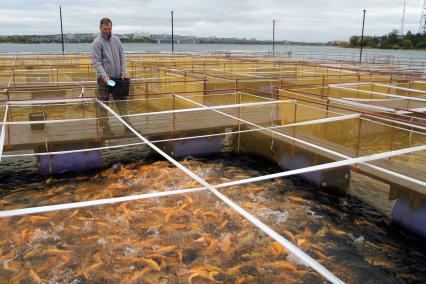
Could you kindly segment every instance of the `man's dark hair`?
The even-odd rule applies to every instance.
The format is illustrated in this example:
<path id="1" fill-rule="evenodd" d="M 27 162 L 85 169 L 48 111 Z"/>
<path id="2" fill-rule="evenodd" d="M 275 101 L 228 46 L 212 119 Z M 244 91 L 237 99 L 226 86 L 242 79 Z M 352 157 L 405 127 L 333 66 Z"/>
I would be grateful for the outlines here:
<path id="1" fill-rule="evenodd" d="M 111 19 L 107 18 L 102 18 L 100 21 L 100 26 L 104 25 L 108 25 L 113 23 L 112 22 Z"/>

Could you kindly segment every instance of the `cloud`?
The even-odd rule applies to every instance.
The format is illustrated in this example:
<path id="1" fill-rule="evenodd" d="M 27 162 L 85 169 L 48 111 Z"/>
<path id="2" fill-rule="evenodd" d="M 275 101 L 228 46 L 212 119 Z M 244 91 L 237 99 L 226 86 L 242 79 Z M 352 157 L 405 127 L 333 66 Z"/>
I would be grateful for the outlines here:
<path id="1" fill-rule="evenodd" d="M 277 40 L 314 41 L 346 40 L 352 35 L 361 33 L 362 9 L 367 9 L 366 28 L 366 35 L 380 35 L 388 33 L 393 29 L 400 29 L 401 25 L 403 0 L 361 0 L 357 1 L 343 0 L 266 0 L 262 1 L 246 0 L 146 0 L 142 1 L 120 0 L 86 0 L 60 1 L 46 0 L 42 1 L 28 0 L 20 1 L 2 0 L 0 12 L 1 34 L 56 34 L 60 32 L 59 21 L 59 5 L 62 5 L 64 28 L 65 33 L 93 33 L 98 31 L 99 19 L 108 15 L 113 21 L 113 31 L 119 33 L 143 32 L 158 33 L 170 33 L 170 11 L 174 9 L 175 21 L 175 34 L 185 35 L 270 39 L 272 35 L 272 19 L 276 19 L 276 36 Z M 407 0 L 405 28 L 417 32 L 419 26 L 422 4 L 422 0 Z"/>

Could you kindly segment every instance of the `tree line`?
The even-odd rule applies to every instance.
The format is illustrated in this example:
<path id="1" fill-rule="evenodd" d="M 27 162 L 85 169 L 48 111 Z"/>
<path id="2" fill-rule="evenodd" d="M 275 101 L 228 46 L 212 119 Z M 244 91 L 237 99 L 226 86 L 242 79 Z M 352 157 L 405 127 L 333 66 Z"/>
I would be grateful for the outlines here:
<path id="1" fill-rule="evenodd" d="M 364 36 L 363 43 L 363 47 L 386 49 L 426 49 L 426 33 L 413 33 L 409 31 L 405 34 L 401 36 L 400 32 L 395 29 L 388 34 L 381 36 Z M 351 47 L 356 48 L 361 46 L 361 36 L 355 35 L 350 37 L 349 41 L 346 47 Z"/>
<path id="2" fill-rule="evenodd" d="M 61 43 L 62 41 L 60 35 L 12 35 L 10 36 L 0 36 L 0 43 L 16 43 L 29 44 L 50 43 Z M 96 35 L 89 34 L 91 35 L 78 35 L 73 38 L 69 38 L 68 35 L 64 35 L 64 43 L 91 43 Z M 155 43 L 156 41 L 149 38 L 131 38 L 119 36 L 122 42 L 127 43 Z"/>

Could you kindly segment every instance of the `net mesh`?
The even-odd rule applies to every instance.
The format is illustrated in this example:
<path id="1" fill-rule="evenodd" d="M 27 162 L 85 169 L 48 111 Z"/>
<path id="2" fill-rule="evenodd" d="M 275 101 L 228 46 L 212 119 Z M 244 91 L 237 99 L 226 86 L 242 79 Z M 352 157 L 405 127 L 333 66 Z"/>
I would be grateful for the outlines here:
<path id="1" fill-rule="evenodd" d="M 304 203 L 302 197 L 296 196 L 271 204 L 263 194 L 269 183 L 286 181 L 277 177 L 297 176 L 320 187 L 345 188 L 349 182 L 351 170 L 368 173 L 408 188 L 415 194 L 424 195 L 424 169 L 426 140 L 424 130 L 412 114 L 391 112 L 387 108 L 407 110 L 423 107 L 423 92 L 409 90 L 411 82 L 391 83 L 393 78 L 364 70 L 299 62 L 279 62 L 242 57 L 241 60 L 211 55 L 130 54 L 127 63 L 133 79 L 129 99 L 107 103 L 96 99 L 97 90 L 94 70 L 87 55 L 77 54 L 64 58 L 59 56 L 18 57 L 1 61 L 0 85 L 4 102 L 0 107 L 2 134 L 1 174 L 23 171 L 60 175 L 74 166 L 90 169 L 115 165 L 82 181 L 84 185 L 76 188 L 70 184 L 38 192 L 27 198 L 19 191 L 6 194 L 0 201 L 0 223 L 12 233 L 0 240 L 0 245 L 11 241 L 15 247 L 21 247 L 17 258 L 6 262 L 7 273 L 0 272 L 0 278 L 21 281 L 55 278 L 58 282 L 80 277 L 94 281 L 109 279 L 136 281 L 143 279 L 177 281 L 236 281 L 242 270 L 256 271 L 256 277 L 246 278 L 250 281 L 285 282 L 305 282 L 307 275 L 316 279 L 323 277 L 334 283 L 342 283 L 324 265 L 348 278 L 344 268 L 325 255 L 325 247 L 311 245 L 326 233 L 302 231 L 282 225 L 289 216 L 283 211 L 274 208 L 279 202 Z M 274 162 L 278 167 L 267 172 L 243 172 L 235 168 L 232 176 L 220 176 L 223 164 L 214 164 L 207 170 L 188 157 L 221 154 L 248 155 Z M 117 163 L 132 160 L 138 161 L 129 167 Z M 294 212 L 306 212 L 307 208 L 302 203 Z M 154 160 L 152 169 L 142 161 Z M 365 112 L 364 104 L 377 107 Z M 35 256 L 43 256 L 44 264 Z M 24 267 L 25 260 L 33 265 Z M 48 241 L 53 238 L 62 244 Z M 4 253 L 15 253 L 11 248 Z M 250 265 L 244 259 L 253 259 Z M 76 248 L 75 239 L 81 240 Z"/>

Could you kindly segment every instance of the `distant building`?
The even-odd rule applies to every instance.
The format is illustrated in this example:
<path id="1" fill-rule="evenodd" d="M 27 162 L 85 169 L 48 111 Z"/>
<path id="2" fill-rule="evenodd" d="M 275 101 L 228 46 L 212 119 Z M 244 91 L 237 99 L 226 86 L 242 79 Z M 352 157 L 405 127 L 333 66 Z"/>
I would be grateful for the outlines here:
<path id="1" fill-rule="evenodd" d="M 327 42 L 329 43 L 326 45 L 335 46 L 343 46 L 349 43 L 346 41 L 336 40 L 334 41 Z"/>
<path id="2" fill-rule="evenodd" d="M 150 38 L 150 33 L 146 32 L 136 32 L 134 33 L 133 34 L 133 38 L 135 39 Z"/>

